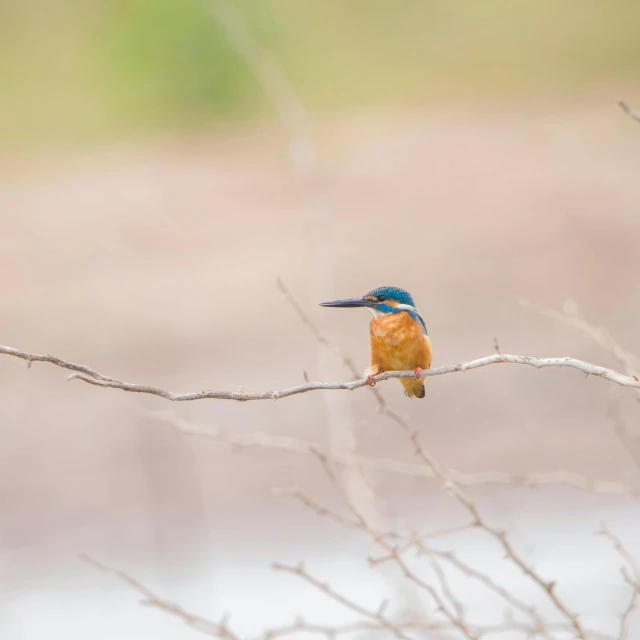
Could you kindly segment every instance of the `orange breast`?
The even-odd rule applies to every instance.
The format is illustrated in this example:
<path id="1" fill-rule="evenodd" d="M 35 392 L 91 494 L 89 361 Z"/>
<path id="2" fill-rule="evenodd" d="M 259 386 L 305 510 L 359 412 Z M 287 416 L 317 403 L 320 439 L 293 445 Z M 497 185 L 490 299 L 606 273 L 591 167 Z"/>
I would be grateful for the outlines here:
<path id="1" fill-rule="evenodd" d="M 385 371 L 400 370 L 411 370 L 417 368 L 428 369 L 431 363 L 432 353 L 430 340 L 424 333 L 418 323 L 411 319 L 408 313 L 404 312 L 386 314 L 373 318 L 370 324 L 370 341 L 371 363 L 372 367 L 377 366 Z"/>

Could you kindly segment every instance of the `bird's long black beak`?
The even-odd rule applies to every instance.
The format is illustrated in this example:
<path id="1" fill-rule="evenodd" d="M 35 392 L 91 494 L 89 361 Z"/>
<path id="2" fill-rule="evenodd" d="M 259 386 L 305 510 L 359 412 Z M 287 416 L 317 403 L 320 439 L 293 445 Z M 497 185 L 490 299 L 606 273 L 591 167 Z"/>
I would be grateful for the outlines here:
<path id="1" fill-rule="evenodd" d="M 331 307 L 367 307 L 372 305 L 371 302 L 362 298 L 356 298 L 352 299 L 345 299 L 326 302 L 320 303 L 320 306 Z"/>

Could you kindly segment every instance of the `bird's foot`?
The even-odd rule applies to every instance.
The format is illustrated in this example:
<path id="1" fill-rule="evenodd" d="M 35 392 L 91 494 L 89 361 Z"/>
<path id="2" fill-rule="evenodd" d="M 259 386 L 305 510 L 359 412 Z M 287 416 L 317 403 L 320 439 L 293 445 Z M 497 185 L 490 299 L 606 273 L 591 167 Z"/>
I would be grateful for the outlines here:
<path id="1" fill-rule="evenodd" d="M 416 367 L 414 374 L 416 380 L 419 380 L 421 375 L 422 369 L 421 367 Z"/>
<path id="2" fill-rule="evenodd" d="M 365 382 L 371 386 L 376 386 L 376 382 L 371 378 L 384 372 L 384 370 L 378 365 L 373 365 L 369 367 L 364 371 Z"/>

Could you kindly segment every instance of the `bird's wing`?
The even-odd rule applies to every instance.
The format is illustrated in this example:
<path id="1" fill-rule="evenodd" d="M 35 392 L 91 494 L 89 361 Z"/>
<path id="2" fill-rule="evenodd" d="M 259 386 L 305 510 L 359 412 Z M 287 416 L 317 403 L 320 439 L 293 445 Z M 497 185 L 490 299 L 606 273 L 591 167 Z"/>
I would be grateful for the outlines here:
<path id="1" fill-rule="evenodd" d="M 425 335 L 429 335 L 428 334 L 425 323 L 421 316 L 416 312 L 415 311 L 415 315 L 417 319 L 420 324 L 423 331 Z"/>

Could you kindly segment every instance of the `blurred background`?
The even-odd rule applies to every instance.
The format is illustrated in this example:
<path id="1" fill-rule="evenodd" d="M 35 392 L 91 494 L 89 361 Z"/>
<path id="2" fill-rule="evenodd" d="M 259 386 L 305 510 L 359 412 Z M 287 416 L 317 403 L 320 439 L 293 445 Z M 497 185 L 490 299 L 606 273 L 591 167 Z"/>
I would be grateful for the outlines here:
<path id="1" fill-rule="evenodd" d="M 382 284 L 411 290 L 434 344 L 434 366 L 466 361 L 495 351 L 534 356 L 572 356 L 620 370 L 614 357 L 574 329 L 517 305 L 515 295 L 556 310 L 567 309 L 611 333 L 629 350 L 640 354 L 638 278 L 640 125 L 615 107 L 618 97 L 640 106 L 640 5 L 636 2 L 446 2 L 373 0 L 344 2 L 127 0 L 43 3 L 0 0 L 0 234 L 2 344 L 85 363 L 108 376 L 183 391 L 205 389 L 277 390 L 310 379 L 346 380 L 351 376 L 334 352 L 319 345 L 275 284 L 279 277 L 319 329 L 363 370 L 368 364 L 368 317 L 365 312 L 320 309 L 317 301 L 361 295 Z M 341 447 L 352 436 L 364 455 L 415 462 L 411 445 L 368 393 L 310 393 L 275 402 L 232 403 L 212 400 L 180 405 L 69 381 L 61 369 L 2 357 L 0 363 L 0 627 L 5 638 L 196 638 L 182 622 L 140 605 L 138 594 L 79 561 L 84 552 L 131 573 L 161 594 L 215 621 L 229 612 L 234 630 L 251 637 L 303 615 L 311 621 L 342 625 L 354 616 L 293 576 L 272 572 L 271 562 L 305 562 L 310 571 L 369 607 L 395 591 L 394 578 L 367 566 L 368 540 L 272 493 L 272 488 L 296 486 L 345 510 L 316 460 L 277 448 L 230 446 L 223 436 L 259 432 Z M 469 473 L 494 470 L 515 473 L 567 471 L 638 487 L 638 459 L 615 433 L 622 422 L 631 438 L 640 436 L 634 395 L 570 370 L 504 366 L 431 379 L 425 402 L 407 400 L 394 380 L 377 387 L 397 412 L 407 417 L 442 464 Z M 610 543 L 593 535 L 603 520 L 640 556 L 638 504 L 627 497 L 588 493 L 561 486 L 534 489 L 480 485 L 470 489 L 493 523 L 510 531 L 524 556 L 546 576 L 591 627 L 615 635 L 629 594 Z M 462 523 L 465 513 L 431 480 L 377 471 L 366 478 L 383 498 L 379 513 L 426 531 Z M 468 535 L 444 541 L 528 600 L 543 607 L 544 598 L 508 565 L 487 536 Z M 501 620 L 504 608 L 461 578 L 455 586 L 475 620 Z M 214 440 L 180 434 L 175 424 L 218 433 Z"/>

